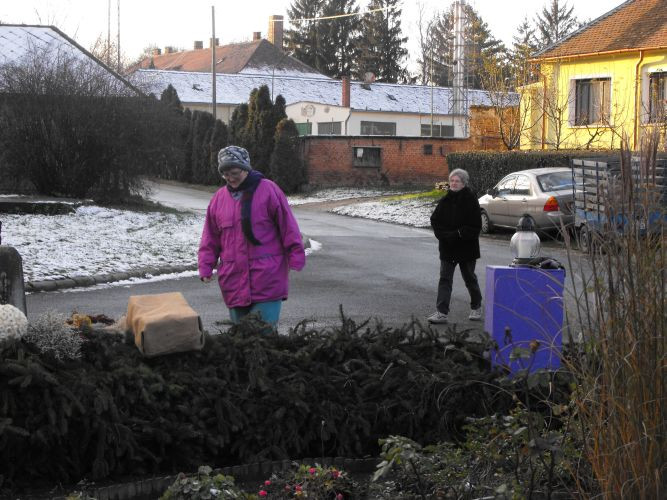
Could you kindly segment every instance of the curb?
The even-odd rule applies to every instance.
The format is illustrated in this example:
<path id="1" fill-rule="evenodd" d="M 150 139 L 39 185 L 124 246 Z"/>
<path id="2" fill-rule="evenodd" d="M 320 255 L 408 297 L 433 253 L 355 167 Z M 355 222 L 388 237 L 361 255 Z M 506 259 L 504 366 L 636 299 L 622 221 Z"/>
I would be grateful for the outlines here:
<path id="1" fill-rule="evenodd" d="M 110 283 L 125 280 L 132 278 L 145 278 L 149 276 L 155 276 L 197 270 L 197 264 L 192 264 L 188 265 L 174 265 L 159 267 L 146 267 L 128 271 L 87 276 L 75 276 L 52 280 L 29 281 L 24 284 L 24 291 L 30 293 L 49 292 L 66 289 L 93 286 L 99 284 Z"/>
<path id="2" fill-rule="evenodd" d="M 84 276 L 74 276 L 51 280 L 28 281 L 24 283 L 24 292 L 29 293 L 50 292 L 67 289 L 86 287 L 102 284 L 126 280 L 132 278 L 146 278 L 149 276 L 154 276 L 178 273 L 188 271 L 194 271 L 198 269 L 198 264 L 191 264 L 189 265 L 170 265 L 159 267 L 146 267 L 128 271 L 94 275 Z M 303 240 L 306 249 L 311 247 L 310 238 L 304 235 Z"/>

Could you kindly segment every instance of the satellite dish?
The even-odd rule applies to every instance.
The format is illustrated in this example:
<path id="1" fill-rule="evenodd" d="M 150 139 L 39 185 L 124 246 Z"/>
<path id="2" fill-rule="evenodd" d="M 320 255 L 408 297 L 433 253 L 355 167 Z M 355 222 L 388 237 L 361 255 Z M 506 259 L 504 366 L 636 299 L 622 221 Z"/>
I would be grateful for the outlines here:
<path id="1" fill-rule="evenodd" d="M 375 74 L 372 72 L 365 72 L 363 77 L 364 83 L 371 83 L 375 81 Z"/>
<path id="2" fill-rule="evenodd" d="M 316 110 L 314 105 L 312 104 L 306 104 L 308 105 L 304 105 L 301 109 L 301 112 L 302 116 L 307 117 L 312 117 L 315 113 Z"/>

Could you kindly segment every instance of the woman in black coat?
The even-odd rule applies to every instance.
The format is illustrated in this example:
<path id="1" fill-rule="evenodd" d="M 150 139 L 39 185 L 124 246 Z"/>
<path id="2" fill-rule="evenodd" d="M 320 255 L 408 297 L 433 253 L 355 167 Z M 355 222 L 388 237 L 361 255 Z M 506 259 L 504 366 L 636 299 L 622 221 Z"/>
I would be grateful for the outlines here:
<path id="1" fill-rule="evenodd" d="M 439 244 L 439 251 L 441 264 L 435 313 L 428 317 L 429 323 L 447 323 L 455 268 L 458 263 L 464 282 L 471 296 L 469 320 L 481 320 L 482 312 L 481 305 L 482 297 L 475 271 L 476 260 L 480 258 L 479 235 L 481 228 L 481 211 L 476 195 L 468 188 L 469 176 L 465 170 L 455 169 L 449 175 L 449 190 L 440 200 L 431 216 L 431 224 Z"/>

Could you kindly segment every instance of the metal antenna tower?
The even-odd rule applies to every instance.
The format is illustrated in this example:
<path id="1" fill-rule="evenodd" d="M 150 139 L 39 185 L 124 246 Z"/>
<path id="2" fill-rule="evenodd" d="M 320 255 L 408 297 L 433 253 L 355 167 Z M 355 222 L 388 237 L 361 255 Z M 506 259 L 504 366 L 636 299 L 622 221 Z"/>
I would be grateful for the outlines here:
<path id="1" fill-rule="evenodd" d="M 455 117 L 456 121 L 460 123 L 462 128 L 464 137 L 469 137 L 469 117 L 468 94 L 466 74 L 466 44 L 465 40 L 466 22 L 465 0 L 456 0 L 454 3 L 454 49 L 453 53 L 454 59 L 452 63 L 453 67 L 452 106 L 452 113 Z"/>

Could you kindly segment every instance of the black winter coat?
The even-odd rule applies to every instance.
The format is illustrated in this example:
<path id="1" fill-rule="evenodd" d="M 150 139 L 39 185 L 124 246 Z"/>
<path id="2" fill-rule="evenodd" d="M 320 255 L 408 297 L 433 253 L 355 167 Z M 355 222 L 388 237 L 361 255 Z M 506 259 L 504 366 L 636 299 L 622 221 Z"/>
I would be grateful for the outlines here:
<path id="1" fill-rule="evenodd" d="M 434 233 L 439 242 L 440 259 L 452 262 L 462 262 L 480 259 L 479 235 L 481 228 L 481 212 L 477 197 L 467 186 L 456 192 L 450 191 L 440 199 L 430 219 Z"/>

